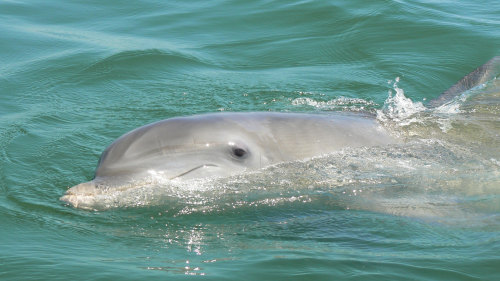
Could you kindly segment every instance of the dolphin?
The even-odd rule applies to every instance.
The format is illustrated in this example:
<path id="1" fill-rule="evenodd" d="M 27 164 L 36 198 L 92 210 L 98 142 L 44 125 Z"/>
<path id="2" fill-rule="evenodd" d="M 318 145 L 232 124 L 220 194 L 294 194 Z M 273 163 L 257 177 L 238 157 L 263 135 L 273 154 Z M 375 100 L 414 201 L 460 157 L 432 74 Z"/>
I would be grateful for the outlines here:
<path id="1" fill-rule="evenodd" d="M 160 121 L 140 127 L 121 136 L 105 149 L 100 158 L 93 179 L 70 188 L 60 199 L 78 208 L 80 196 L 90 196 L 101 193 L 100 186 L 108 186 L 119 190 L 128 183 L 154 177 L 179 181 L 212 177 L 224 177 L 248 171 L 260 169 L 274 164 L 297 160 L 303 160 L 341 150 L 345 148 L 382 146 L 399 142 L 397 138 L 392 136 L 373 116 L 361 113 L 341 113 L 319 114 L 263 112 L 249 112 L 247 113 L 216 113 L 173 118 Z M 500 56 L 497 56 L 475 70 L 458 82 L 436 99 L 429 102 L 428 107 L 437 107 L 447 102 L 456 96 L 493 78 L 500 65 Z"/>

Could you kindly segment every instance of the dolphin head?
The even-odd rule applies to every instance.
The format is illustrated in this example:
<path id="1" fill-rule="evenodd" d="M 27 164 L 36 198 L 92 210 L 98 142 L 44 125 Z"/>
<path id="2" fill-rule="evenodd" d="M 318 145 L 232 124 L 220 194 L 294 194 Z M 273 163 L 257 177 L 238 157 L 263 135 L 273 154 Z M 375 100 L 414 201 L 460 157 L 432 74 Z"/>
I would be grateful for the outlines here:
<path id="1" fill-rule="evenodd" d="M 262 145 L 263 140 L 262 127 L 252 129 L 253 123 L 249 120 L 243 120 L 239 115 L 216 115 L 183 117 L 165 120 L 141 127 L 124 135 L 111 144 L 102 154 L 94 178 L 113 177 L 132 177 L 147 174 L 173 180 L 179 180 L 212 177 L 228 176 L 249 169 L 258 169 L 273 161 L 272 150 L 267 146 Z"/>
<path id="2" fill-rule="evenodd" d="M 263 144 L 270 141 L 265 127 L 259 119 L 249 118 L 242 114 L 211 114 L 207 115 L 174 118 L 161 121 L 138 128 L 120 137 L 107 147 L 101 155 L 93 180 L 76 185 L 66 191 L 61 200 L 69 203 L 76 207 L 86 208 L 94 205 L 97 196 L 104 194 L 109 190 L 122 191 L 151 180 L 186 180 L 213 177 L 223 177 L 239 173 L 248 170 L 255 170 L 280 160 L 276 146 Z"/>

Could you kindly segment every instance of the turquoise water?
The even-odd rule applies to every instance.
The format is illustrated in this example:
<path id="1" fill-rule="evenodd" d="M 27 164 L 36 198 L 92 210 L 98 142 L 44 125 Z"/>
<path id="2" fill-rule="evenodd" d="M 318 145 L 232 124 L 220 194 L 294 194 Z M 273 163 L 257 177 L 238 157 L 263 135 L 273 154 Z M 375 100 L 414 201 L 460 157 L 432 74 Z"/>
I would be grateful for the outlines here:
<path id="1" fill-rule="evenodd" d="M 190 1 L 142 1 L 0 1 L 0 280 L 142 280 L 146 279 L 279 280 L 496 280 L 500 274 L 500 216 L 499 88 L 494 81 L 455 102 L 461 110 L 423 112 L 418 105 L 436 97 L 466 74 L 500 52 L 500 6 L 497 1 Z M 110 208 L 87 210 L 75 209 L 58 200 L 69 187 L 91 179 L 100 154 L 115 138 L 134 128 L 169 117 L 219 111 L 270 111 L 286 112 L 366 111 L 378 115 L 378 119 L 406 144 L 376 149 L 346 150 L 333 155 L 309 161 L 285 164 L 258 173 L 194 185 L 189 191 L 172 196 L 157 191 L 146 198 L 140 191 L 112 203 Z M 401 92 L 412 101 L 405 105 L 390 97 Z"/>

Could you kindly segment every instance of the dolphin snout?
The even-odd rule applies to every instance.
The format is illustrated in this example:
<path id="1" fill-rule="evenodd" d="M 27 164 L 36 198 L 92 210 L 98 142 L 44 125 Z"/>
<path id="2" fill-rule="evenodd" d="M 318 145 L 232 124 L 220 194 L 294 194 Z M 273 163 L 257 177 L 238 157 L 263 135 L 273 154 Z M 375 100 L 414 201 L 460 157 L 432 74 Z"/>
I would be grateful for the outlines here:
<path id="1" fill-rule="evenodd" d="M 90 182 L 85 182 L 72 187 L 66 191 L 66 193 L 59 200 L 64 201 L 76 207 L 87 201 L 91 200 L 96 195 L 100 193 L 93 181 L 88 181 Z"/>

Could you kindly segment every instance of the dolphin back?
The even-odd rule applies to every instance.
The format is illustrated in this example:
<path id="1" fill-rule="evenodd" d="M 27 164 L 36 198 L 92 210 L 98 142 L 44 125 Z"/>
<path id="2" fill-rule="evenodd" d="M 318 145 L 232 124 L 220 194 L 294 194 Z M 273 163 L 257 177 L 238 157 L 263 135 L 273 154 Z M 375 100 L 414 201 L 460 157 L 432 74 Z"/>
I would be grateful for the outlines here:
<path id="1" fill-rule="evenodd" d="M 464 77 L 435 99 L 431 100 L 428 104 L 428 108 L 433 108 L 438 107 L 453 99 L 455 97 L 466 91 L 478 86 L 486 82 L 495 78 L 500 72 L 500 56 L 495 56 L 484 64 L 473 71 Z"/>

